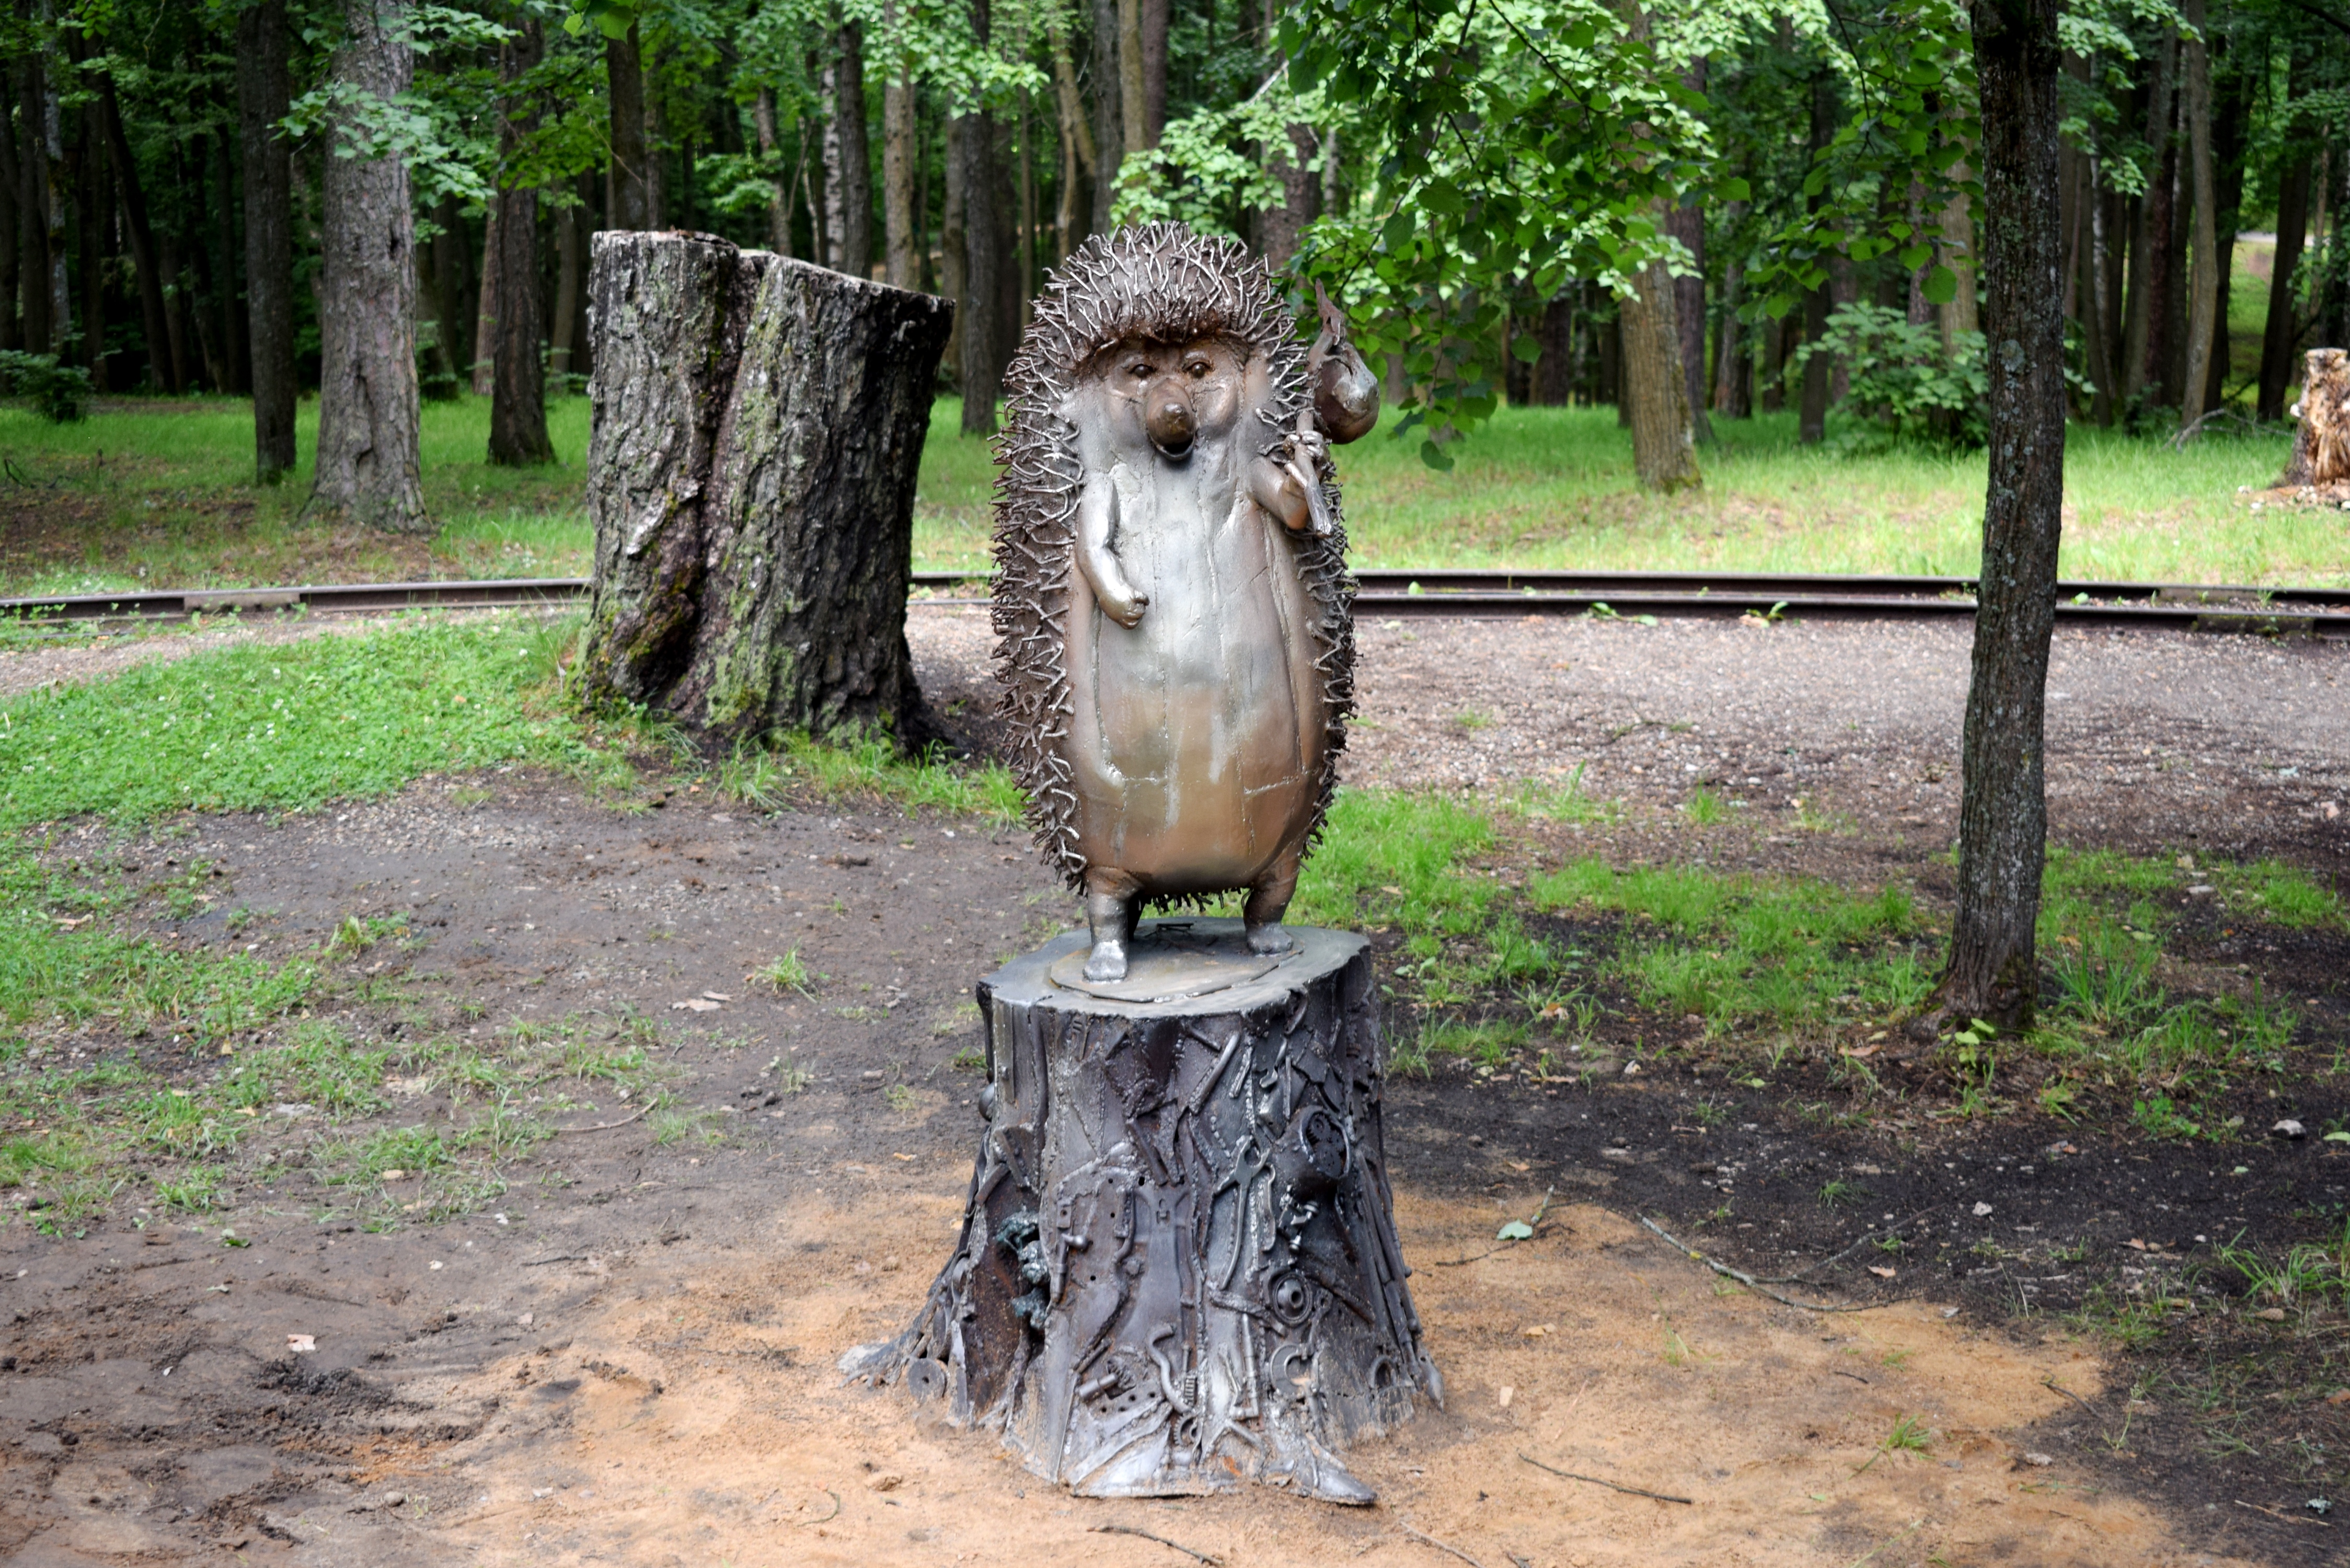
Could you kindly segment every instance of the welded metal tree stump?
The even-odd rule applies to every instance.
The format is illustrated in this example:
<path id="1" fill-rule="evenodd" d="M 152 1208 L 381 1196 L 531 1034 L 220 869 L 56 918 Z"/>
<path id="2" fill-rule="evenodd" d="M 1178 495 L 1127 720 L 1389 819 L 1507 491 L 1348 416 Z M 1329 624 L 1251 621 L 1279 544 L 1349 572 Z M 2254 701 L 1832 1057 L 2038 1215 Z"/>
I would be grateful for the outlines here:
<path id="1" fill-rule="evenodd" d="M 851 1352 L 842 1369 L 944 1401 L 950 1420 L 997 1429 L 1032 1470 L 1087 1496 L 1149 1496 L 1215 1492 L 1251 1479 L 1339 1503 L 1374 1500 L 1338 1457 L 1346 1445 L 1409 1419 L 1419 1393 L 1441 1403 L 1441 1379 L 1425 1352 L 1394 1230 L 1380 1121 L 1383 1057 L 1372 966 L 1362 937 L 1298 927 L 1291 953 L 1251 954 L 1237 919 L 1144 921 L 1122 981 L 1086 981 L 1086 934 L 1074 931 L 990 976 L 978 989 L 988 1035 L 988 1082 L 979 1099 L 985 1125 L 961 1241 L 913 1324 L 896 1340 Z"/>

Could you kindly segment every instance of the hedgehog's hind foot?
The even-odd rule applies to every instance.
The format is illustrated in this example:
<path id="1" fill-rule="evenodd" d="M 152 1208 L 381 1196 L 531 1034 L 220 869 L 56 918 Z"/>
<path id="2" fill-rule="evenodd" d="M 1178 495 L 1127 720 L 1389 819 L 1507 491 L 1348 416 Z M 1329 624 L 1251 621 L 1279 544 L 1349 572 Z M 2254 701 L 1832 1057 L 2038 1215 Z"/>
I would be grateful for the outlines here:
<path id="1" fill-rule="evenodd" d="M 1264 957 L 1294 950 L 1296 940 L 1283 928 L 1282 921 L 1294 894 L 1302 856 L 1295 851 L 1284 855 L 1258 883 L 1251 888 L 1243 909 L 1245 939 L 1250 952 Z"/>
<path id="2" fill-rule="evenodd" d="M 1109 868 L 1091 868 L 1087 874 L 1087 910 L 1092 944 L 1084 972 L 1085 980 L 1098 982 L 1123 980 L 1128 972 L 1128 944 L 1134 931 L 1139 889 L 1133 878 Z"/>

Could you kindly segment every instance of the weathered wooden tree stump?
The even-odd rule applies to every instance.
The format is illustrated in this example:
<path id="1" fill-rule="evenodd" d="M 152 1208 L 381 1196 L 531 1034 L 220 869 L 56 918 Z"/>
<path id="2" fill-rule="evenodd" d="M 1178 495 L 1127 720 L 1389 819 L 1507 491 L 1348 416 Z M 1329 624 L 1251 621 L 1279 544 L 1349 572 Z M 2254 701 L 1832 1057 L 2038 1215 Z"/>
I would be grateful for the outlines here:
<path id="1" fill-rule="evenodd" d="M 1237 919 L 1145 921 L 1121 981 L 1086 981 L 1086 934 L 1075 931 L 1000 970 L 978 988 L 989 1042 L 982 1143 L 960 1242 L 912 1325 L 896 1340 L 849 1353 L 842 1370 L 942 1401 L 951 1422 L 996 1428 L 1033 1471 L 1086 1496 L 1170 1496 L 1227 1490 L 1251 1479 L 1338 1503 L 1374 1501 L 1338 1457 L 1345 1445 L 1407 1420 L 1418 1392 L 1441 1403 L 1441 1379 L 1425 1352 L 1394 1230 L 1381 1128 L 1382 1054 L 1373 967 L 1359 935 L 1295 927 L 1295 950 L 1279 956 L 1251 954 Z"/>
<path id="2" fill-rule="evenodd" d="M 609 232 L 595 235 L 590 277 L 594 372 L 588 493 L 597 545 L 582 689 L 591 700 L 618 698 L 663 711 L 713 739 L 743 738 L 780 730 L 879 726 L 911 742 L 930 729 L 904 634 L 915 480 L 952 307 L 946 302 L 696 234 Z"/>
<path id="3" fill-rule="evenodd" d="M 2350 352 L 2341 348 L 2316 348 L 2306 352 L 2303 392 L 2293 411 L 2299 423 L 2292 461 L 2279 483 L 2280 487 L 2323 486 L 2350 482 Z"/>

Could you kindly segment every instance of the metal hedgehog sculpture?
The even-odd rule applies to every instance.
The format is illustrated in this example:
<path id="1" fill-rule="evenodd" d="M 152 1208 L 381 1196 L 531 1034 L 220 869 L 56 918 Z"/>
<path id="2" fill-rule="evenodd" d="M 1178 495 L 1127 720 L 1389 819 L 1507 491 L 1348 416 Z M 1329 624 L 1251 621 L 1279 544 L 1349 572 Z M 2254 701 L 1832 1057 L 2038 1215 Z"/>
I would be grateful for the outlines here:
<path id="1" fill-rule="evenodd" d="M 1038 849 L 1086 898 L 1092 940 L 1086 979 L 1118 981 L 1141 907 L 1245 889 L 1244 927 L 1252 951 L 1277 954 L 1293 945 L 1281 922 L 1330 799 L 1352 700 L 1351 586 L 1327 439 L 1352 440 L 1376 421 L 1378 387 L 1325 296 L 1322 337 L 1306 351 L 1263 264 L 1235 244 L 1163 223 L 1091 238 L 1049 281 L 1007 379 L 1010 421 L 998 444 L 993 618 L 1015 774 L 1027 791 Z"/>

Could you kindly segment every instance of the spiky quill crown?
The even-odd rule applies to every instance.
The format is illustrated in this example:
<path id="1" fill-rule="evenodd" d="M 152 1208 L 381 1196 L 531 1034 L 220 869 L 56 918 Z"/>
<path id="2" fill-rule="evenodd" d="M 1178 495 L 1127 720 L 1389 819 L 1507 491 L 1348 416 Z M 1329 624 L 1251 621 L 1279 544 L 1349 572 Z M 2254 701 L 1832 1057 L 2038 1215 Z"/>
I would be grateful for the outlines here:
<path id="1" fill-rule="evenodd" d="M 1008 419 L 997 442 L 993 626 L 999 638 L 994 662 L 1004 691 L 998 710 L 1011 728 L 1013 772 L 1027 794 L 1035 845 L 1046 861 L 1081 891 L 1087 862 L 1078 846 L 1070 766 L 1060 747 L 1069 733 L 1072 706 L 1064 628 L 1074 587 L 1077 508 L 1084 480 L 1076 429 L 1063 410 L 1085 364 L 1127 337 L 1179 343 L 1210 336 L 1224 337 L 1266 363 L 1274 394 L 1262 411 L 1261 450 L 1271 453 L 1284 442 L 1305 398 L 1305 348 L 1263 264 L 1232 241 L 1199 235 L 1179 223 L 1155 223 L 1090 238 L 1048 281 L 1005 379 Z M 1346 573 L 1338 488 L 1326 456 L 1318 472 L 1333 524 L 1330 534 L 1296 538 L 1301 577 L 1318 613 L 1310 628 L 1325 707 L 1327 742 L 1310 834 L 1318 836 L 1330 800 L 1352 701 L 1352 581 Z"/>

